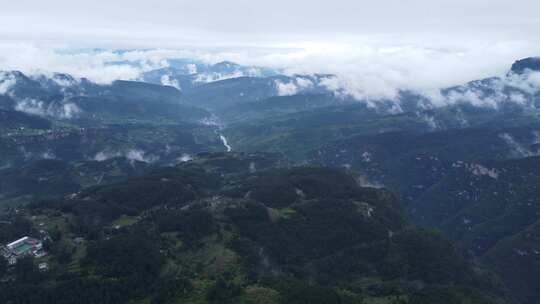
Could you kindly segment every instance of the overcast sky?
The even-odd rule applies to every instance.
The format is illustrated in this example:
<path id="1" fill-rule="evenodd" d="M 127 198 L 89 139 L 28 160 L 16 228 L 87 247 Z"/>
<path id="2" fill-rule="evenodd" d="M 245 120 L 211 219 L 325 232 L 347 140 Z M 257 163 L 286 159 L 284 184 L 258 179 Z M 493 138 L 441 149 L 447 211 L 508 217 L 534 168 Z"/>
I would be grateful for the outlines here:
<path id="1" fill-rule="evenodd" d="M 76 1 L 64 0 L 19 0 L 15 1 L 3 1 L 0 12 L 0 34 L 3 39 L 41 40 L 46 39 L 76 41 L 92 40 L 101 42 L 111 39 L 120 39 L 119 43 L 151 44 L 165 38 L 168 45 L 187 43 L 218 44 L 232 44 L 280 43 L 303 40 L 327 40 L 344 39 L 348 36 L 365 35 L 389 35 L 397 37 L 410 36 L 439 35 L 443 36 L 464 35 L 481 39 L 496 38 L 528 39 L 540 36 L 540 22 L 538 16 L 540 1 L 530 0 L 375 0 L 371 1 L 353 0 L 279 0 L 267 1 L 245 0 L 113 0 Z"/>
<path id="2" fill-rule="evenodd" d="M 385 90 L 384 86 L 439 87 L 494 74 L 504 73 L 514 59 L 527 56 L 540 55 L 540 0 L 331 0 L 278 0 L 268 1 L 246 0 L 100 0 L 86 1 L 60 0 L 17 0 L 0 3 L 0 69 L 53 69 L 82 74 L 90 72 L 100 76 L 100 71 L 89 67 L 101 68 L 103 57 L 95 58 L 66 56 L 65 49 L 102 47 L 107 48 L 156 48 L 174 50 L 184 49 L 197 50 L 198 56 L 215 60 L 226 59 L 252 64 L 264 64 L 304 72 L 332 72 L 348 77 L 347 81 L 374 90 Z M 110 77 L 133 77 L 133 71 L 108 71 Z"/>

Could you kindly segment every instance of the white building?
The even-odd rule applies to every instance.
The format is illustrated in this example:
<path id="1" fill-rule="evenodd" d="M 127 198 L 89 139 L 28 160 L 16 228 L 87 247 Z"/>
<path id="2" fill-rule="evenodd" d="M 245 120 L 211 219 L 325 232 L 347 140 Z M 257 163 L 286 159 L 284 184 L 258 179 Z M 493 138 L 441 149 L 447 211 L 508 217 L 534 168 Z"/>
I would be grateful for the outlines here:
<path id="1" fill-rule="evenodd" d="M 3 247 L 1 251 L 3 256 L 8 262 L 8 264 L 13 265 L 17 262 L 18 259 L 25 257 L 42 257 L 46 255 L 45 251 L 43 249 L 43 243 L 39 240 L 26 236 L 22 238 L 10 243 Z"/>

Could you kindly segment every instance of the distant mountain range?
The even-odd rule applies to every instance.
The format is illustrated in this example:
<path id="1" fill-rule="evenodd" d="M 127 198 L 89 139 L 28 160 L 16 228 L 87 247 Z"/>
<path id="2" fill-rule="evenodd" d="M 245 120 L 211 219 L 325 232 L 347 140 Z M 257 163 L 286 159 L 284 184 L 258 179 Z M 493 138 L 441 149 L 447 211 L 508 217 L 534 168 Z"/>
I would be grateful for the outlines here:
<path id="1" fill-rule="evenodd" d="M 204 151 L 220 151 L 223 146 L 213 126 L 207 126 L 200 122 L 212 115 L 208 111 L 182 102 L 181 93 L 173 87 L 130 81 L 116 81 L 108 85 L 97 84 L 85 79 L 76 79 L 66 74 L 40 75 L 28 76 L 18 72 L 3 72 L 0 76 L 3 91 L 0 97 L 0 115 L 3 119 L 0 123 L 0 150 L 3 156 L 0 162 L 0 167 L 10 167 L 30 161 L 42 159 L 57 159 L 67 161 L 101 160 L 117 157 L 129 157 L 141 161 L 148 161 L 174 162 L 186 155 Z"/>

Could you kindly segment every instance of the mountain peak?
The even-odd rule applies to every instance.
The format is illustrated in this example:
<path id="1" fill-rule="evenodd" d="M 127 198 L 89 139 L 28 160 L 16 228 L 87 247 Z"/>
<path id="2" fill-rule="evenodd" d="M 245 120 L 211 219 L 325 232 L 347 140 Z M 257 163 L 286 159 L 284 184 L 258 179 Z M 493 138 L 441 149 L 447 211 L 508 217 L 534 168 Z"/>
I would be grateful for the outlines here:
<path id="1" fill-rule="evenodd" d="M 237 66 L 239 65 L 235 63 L 230 61 L 222 61 L 217 63 L 213 66 L 224 66 L 226 67 Z"/>
<path id="2" fill-rule="evenodd" d="M 511 71 L 515 73 L 520 74 L 524 73 L 526 70 L 539 71 L 540 71 L 540 57 L 527 57 L 529 58 L 522 59 L 515 62 L 512 66 Z"/>

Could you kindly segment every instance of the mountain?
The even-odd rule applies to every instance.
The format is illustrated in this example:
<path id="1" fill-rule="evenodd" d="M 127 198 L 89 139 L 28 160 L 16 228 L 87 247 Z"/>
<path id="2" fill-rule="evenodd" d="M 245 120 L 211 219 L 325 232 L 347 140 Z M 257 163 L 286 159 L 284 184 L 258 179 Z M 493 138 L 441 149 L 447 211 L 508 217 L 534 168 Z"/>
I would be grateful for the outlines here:
<path id="1" fill-rule="evenodd" d="M 87 188 L 66 199 L 37 202 L 18 211 L 17 225 L 0 233 L 0 241 L 5 242 L 19 231 L 33 235 L 38 230 L 46 231 L 52 240 L 46 245 L 50 254 L 44 259 L 49 265 L 48 272 L 41 273 L 25 260 L 19 261 L 7 280 L 0 280 L 0 301 L 32 303 L 246 303 L 412 303 L 510 303 L 494 277 L 465 261 L 439 233 L 412 227 L 406 220 L 394 196 L 385 190 L 360 187 L 354 176 L 342 171 L 320 167 L 288 167 L 287 163 L 270 154 L 203 154 L 193 160 L 121 182 Z"/>
<path id="2" fill-rule="evenodd" d="M 0 168 L 10 167 L 14 168 L 41 159 L 54 159 L 68 162 L 100 161 L 118 157 L 125 157 L 141 161 L 163 164 L 175 163 L 180 159 L 195 153 L 207 151 L 222 151 L 224 147 L 216 131 L 216 127 L 205 125 L 202 121 L 212 115 L 207 111 L 184 103 L 180 92 L 172 87 L 132 81 L 116 81 L 107 85 L 93 83 L 85 79 L 77 79 L 65 74 L 41 75 L 27 76 L 20 72 L 2 72 L 2 84 L 6 91 L 0 95 L 0 152 Z"/>
<path id="3" fill-rule="evenodd" d="M 213 110 L 220 109 L 242 102 L 251 102 L 277 95 L 277 92 L 273 80 L 267 78 L 239 77 L 202 84 L 190 90 L 184 91 L 185 96 L 189 103 Z"/>
<path id="4" fill-rule="evenodd" d="M 474 163 L 456 162 L 448 174 L 425 192 L 415 203 L 415 207 L 422 217 L 432 221 L 432 226 L 438 226 L 461 247 L 472 255 L 484 261 L 499 272 L 516 295 L 525 303 L 534 303 L 540 295 L 537 291 L 539 287 L 532 278 L 540 273 L 538 268 L 540 247 L 536 246 L 540 211 L 538 201 L 538 170 L 540 163 L 540 158 L 535 157 Z"/>
<path id="5" fill-rule="evenodd" d="M 512 66 L 511 71 L 518 74 L 522 74 L 523 73 L 527 71 L 525 70 L 536 71 L 540 71 L 540 58 L 538 57 L 531 57 L 523 59 L 522 59 L 515 62 Z"/>
<path id="6" fill-rule="evenodd" d="M 484 263 L 505 277 L 505 282 L 522 303 L 536 303 L 538 298 L 538 285 L 535 279 L 540 272 L 538 268 L 538 251 L 537 246 L 538 242 L 539 228 L 537 222 L 519 232 L 514 235 L 503 238 L 483 256 Z"/>
<path id="7" fill-rule="evenodd" d="M 276 96 L 254 102 L 244 102 L 235 104 L 224 109 L 219 112 L 219 116 L 222 121 L 227 124 L 231 124 L 237 122 L 249 121 L 302 112 L 331 106 L 352 104 L 357 103 L 354 99 L 337 97 L 332 94 L 324 93 L 319 94 L 307 93 L 302 94 L 285 96 Z"/>
<path id="8" fill-rule="evenodd" d="M 330 75 L 294 75 L 288 76 L 279 74 L 278 71 L 257 67 L 243 66 L 230 62 L 222 62 L 214 65 L 206 65 L 198 63 L 184 63 L 146 72 L 141 78 L 145 82 L 175 87 L 181 91 L 186 102 L 195 106 L 219 112 L 224 109 L 238 104 L 256 102 L 276 96 L 288 96 L 300 94 L 329 94 L 326 83 L 336 76 Z"/>
<path id="9" fill-rule="evenodd" d="M 126 81 L 116 81 L 109 85 L 102 85 L 91 82 L 85 79 L 76 79 L 66 74 L 55 74 L 51 77 L 40 75 L 29 77 L 17 71 L 13 72 L 4 72 L 4 79 L 10 79 L 11 84 L 6 90 L 5 94 L 11 98 L 12 107 L 21 112 L 60 119 L 75 119 L 101 121 L 116 121 L 125 119 L 183 121 L 196 121 L 210 115 L 205 111 L 182 103 L 181 93 L 174 88 L 140 82 Z"/>
<path id="10" fill-rule="evenodd" d="M 36 116 L 17 111 L 0 109 L 0 121 L 2 122 L 0 125 L 0 130 L 3 135 L 11 131 L 16 130 L 27 129 L 46 130 L 51 128 L 52 124 L 49 120 Z"/>
<path id="11" fill-rule="evenodd" d="M 421 226 L 438 228 L 469 256 L 480 261 L 497 272 L 521 303 L 536 303 L 538 287 L 532 278 L 539 274 L 534 266 L 537 262 L 535 242 L 536 222 L 540 218 L 536 209 L 536 157 L 539 153 L 538 138 L 540 127 L 538 116 L 540 95 L 532 58 L 515 63 L 507 76 L 489 78 L 442 90 L 440 97 L 434 98 L 402 92 L 398 100 L 392 101 L 369 104 L 361 102 L 307 109 L 301 107 L 311 99 L 332 97 L 294 96 L 289 100 L 298 100 L 297 107 L 292 107 L 279 99 L 271 99 L 277 103 L 239 104 L 231 115 L 225 109 L 224 114 L 232 122 L 223 131 L 232 146 L 238 150 L 279 152 L 297 162 L 351 169 L 359 173 L 363 185 L 388 188 L 399 197 L 412 220 Z"/>
<path id="12" fill-rule="evenodd" d="M 537 131 L 540 126 L 538 123 L 527 127 L 481 127 L 462 129 L 446 130 L 426 133 L 402 132 L 389 132 L 382 134 L 359 135 L 336 141 L 312 151 L 310 155 L 313 162 L 340 167 L 346 167 L 358 170 L 370 181 L 374 184 L 382 184 L 390 188 L 407 202 L 415 201 L 418 197 L 452 170 L 457 162 L 471 162 L 494 159 L 503 159 L 528 156 L 537 154 Z M 441 218 L 434 218 L 430 223 L 440 222 Z M 410 205 L 411 211 L 415 212 L 415 205 Z"/>
<path id="13" fill-rule="evenodd" d="M 401 132 L 415 134 L 421 134 L 454 129 L 472 129 L 481 127 L 489 129 L 502 127 L 506 125 L 510 128 L 520 126 L 524 127 L 535 123 L 537 115 L 533 112 L 524 112 L 520 110 L 501 111 L 488 108 L 478 108 L 466 105 L 440 108 L 435 110 L 429 110 L 392 114 L 373 108 L 361 103 L 351 103 L 346 100 L 325 97 L 330 101 L 341 102 L 342 106 L 316 107 L 297 112 L 290 112 L 283 115 L 269 116 L 263 118 L 236 122 L 229 125 L 224 131 L 232 145 L 239 149 L 250 151 L 270 151 L 283 153 L 294 160 L 303 160 L 308 159 L 311 152 L 326 146 L 338 146 L 337 142 L 355 141 L 358 136 L 383 134 Z M 313 103 L 310 99 L 317 100 L 316 96 L 305 96 L 306 103 Z M 295 97 L 298 102 L 303 97 Z M 299 108 L 302 104 L 298 103 Z"/>
<path id="14" fill-rule="evenodd" d="M 184 93 L 188 103 L 216 111 L 220 111 L 226 108 L 235 106 L 244 103 L 255 103 L 276 96 L 288 96 L 300 94 L 328 94 L 329 92 L 324 85 L 324 80 L 334 76 L 328 75 L 315 75 L 311 76 L 299 75 L 288 76 L 280 75 L 267 77 L 241 77 L 228 79 L 206 83 L 184 91 Z"/>
<path id="15" fill-rule="evenodd" d="M 67 195 L 71 195 L 86 187 L 114 182 L 123 180 L 131 176 L 141 175 L 146 172 L 150 171 L 151 165 L 141 160 L 117 157 L 100 161 L 94 160 L 82 162 L 72 163 L 54 159 L 46 159 L 34 161 L 15 169 L 11 168 L 0 170 L 0 202 L 15 202 L 34 197 L 62 198 Z"/>
<path id="16" fill-rule="evenodd" d="M 245 77 L 254 78 L 263 78 L 277 75 L 279 71 L 261 67 L 239 65 L 233 62 L 225 61 L 214 64 L 209 64 L 192 60 L 175 59 L 166 61 L 168 66 L 158 69 L 145 72 L 141 77 L 141 80 L 146 82 L 174 87 L 184 92 L 186 92 L 205 84 L 218 81 Z"/>
<path id="17" fill-rule="evenodd" d="M 488 78 L 441 90 L 439 95 L 429 97 L 415 92 L 401 91 L 396 100 L 356 100 L 334 93 L 325 95 L 327 100 L 321 102 L 321 97 L 315 97 L 315 94 L 299 94 L 307 97 L 291 97 L 299 101 L 296 107 L 279 104 L 280 99 L 270 99 L 255 103 L 239 103 L 224 110 L 223 117 L 231 122 L 224 131 L 228 136 L 233 146 L 249 151 L 280 151 L 296 159 L 306 158 L 306 152 L 336 140 L 357 135 L 402 131 L 416 132 L 420 133 L 458 128 L 464 129 L 482 125 L 487 128 L 498 127 L 502 124 L 508 126 L 525 126 L 530 123 L 536 123 L 536 117 L 540 108 L 540 86 L 537 81 L 538 73 L 528 70 L 523 74 L 510 73 L 503 77 Z M 268 107 L 275 108 L 268 112 Z"/>
<path id="18" fill-rule="evenodd" d="M 345 97 L 338 92 L 322 94 L 312 94 L 308 91 L 290 96 L 264 98 L 256 102 L 235 102 L 230 105 L 234 97 L 228 95 L 228 102 L 216 99 L 216 103 L 228 106 L 220 110 L 218 114 L 227 125 L 223 131 L 232 145 L 238 149 L 248 151 L 266 151 L 279 152 L 297 160 L 305 160 L 309 152 L 336 141 L 362 135 L 394 132 L 425 133 L 443 130 L 481 128 L 525 127 L 529 124 L 536 124 L 539 109 L 540 89 L 536 80 L 537 74 L 533 71 L 529 71 L 519 74 L 512 72 L 505 76 L 488 78 L 441 90 L 439 94 L 430 96 L 408 91 L 402 91 L 395 100 L 384 99 L 378 100 L 357 100 Z M 211 96 L 205 96 L 205 100 L 210 100 Z M 217 87 L 222 84 L 211 83 Z"/>

